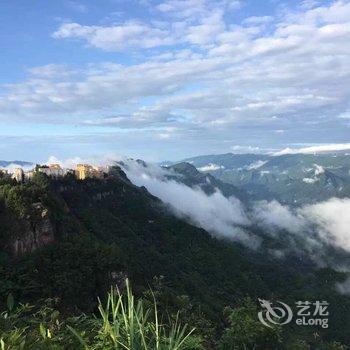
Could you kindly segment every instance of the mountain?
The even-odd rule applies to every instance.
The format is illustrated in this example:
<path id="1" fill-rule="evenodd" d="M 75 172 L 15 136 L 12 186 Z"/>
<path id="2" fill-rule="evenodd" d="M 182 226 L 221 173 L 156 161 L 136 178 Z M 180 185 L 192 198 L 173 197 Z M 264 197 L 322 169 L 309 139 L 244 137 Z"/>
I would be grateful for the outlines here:
<path id="1" fill-rule="evenodd" d="M 223 182 L 231 184 L 249 193 L 255 199 L 276 199 L 282 203 L 297 205 L 316 202 L 334 197 L 344 198 L 350 196 L 350 154 L 291 154 L 278 156 L 245 154 L 228 154 L 203 156 L 185 159 L 203 173 L 209 174 Z"/>
<path id="2" fill-rule="evenodd" d="M 297 300 L 308 300 L 316 290 L 318 300 L 326 300 L 331 304 L 330 322 L 333 327 L 321 331 L 325 340 L 350 341 L 347 331 L 350 326 L 350 299 L 335 292 L 334 284 L 345 279 L 346 275 L 328 268 L 320 268 L 304 254 L 291 254 L 282 261 L 262 250 L 252 250 L 234 242 L 215 238 L 204 230 L 174 216 L 160 200 L 152 195 L 143 187 L 136 187 L 119 167 L 114 167 L 108 178 L 79 180 L 70 175 L 54 181 L 40 172 L 27 184 L 0 182 L 0 279 L 0 305 L 9 293 L 22 302 L 39 302 L 44 299 L 59 300 L 62 314 L 70 315 L 79 310 L 90 313 L 97 309 L 97 296 L 102 298 L 112 285 L 121 285 L 125 277 L 129 277 L 138 295 L 143 295 L 151 285 L 155 291 L 165 318 L 173 310 L 180 309 L 180 317 L 195 326 L 200 334 L 207 337 L 208 349 L 212 349 L 224 326 L 223 311 L 225 307 L 240 305 L 245 297 L 283 300 L 292 305 Z M 300 337 L 312 340 L 316 328 L 302 329 L 291 327 L 284 330 L 285 339 Z M 197 171 L 187 165 L 181 165 L 180 170 L 196 177 Z"/>
<path id="3" fill-rule="evenodd" d="M 210 195 L 219 189 L 225 197 L 235 196 L 242 201 L 246 201 L 248 197 L 247 193 L 235 186 L 228 183 L 223 182 L 210 174 L 198 171 L 196 167 L 189 163 L 185 162 L 183 162 L 167 167 L 169 169 L 182 176 L 168 176 L 168 178 L 177 181 L 181 182 L 190 187 L 198 187 L 202 189 L 205 193 Z"/>
<path id="4" fill-rule="evenodd" d="M 116 162 L 126 171 L 134 169 L 135 171 L 135 166 L 138 167 L 137 171 L 144 170 L 148 176 L 154 176 L 160 180 L 171 180 L 185 185 L 194 189 L 201 189 L 205 194 L 210 195 L 218 190 L 227 198 L 234 196 L 242 201 L 247 201 L 249 196 L 246 192 L 230 184 L 221 181 L 210 174 L 201 172 L 193 165 L 187 162 L 183 162 L 172 165 L 167 165 L 160 166 L 137 159 L 138 160 L 128 159 L 129 160 Z"/>
<path id="5" fill-rule="evenodd" d="M 22 167 L 33 166 L 34 164 L 29 162 L 23 161 L 13 160 L 15 161 L 8 161 L 0 160 L 0 167 L 6 167 L 12 164 L 15 165 L 19 165 L 17 166 Z"/>
<path id="6" fill-rule="evenodd" d="M 225 153 L 227 154 L 211 155 L 206 155 L 189 158 L 184 159 L 183 161 L 191 164 L 202 170 L 209 170 L 213 171 L 228 168 L 236 168 L 243 167 L 255 162 L 270 157 L 266 155 L 248 154 L 241 154 Z M 162 165 L 173 165 L 178 162 L 163 162 Z"/>

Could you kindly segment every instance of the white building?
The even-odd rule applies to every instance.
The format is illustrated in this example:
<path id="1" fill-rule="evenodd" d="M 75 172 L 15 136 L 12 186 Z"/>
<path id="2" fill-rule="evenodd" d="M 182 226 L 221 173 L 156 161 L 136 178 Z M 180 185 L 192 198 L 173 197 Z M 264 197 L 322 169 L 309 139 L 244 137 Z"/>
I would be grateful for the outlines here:
<path id="1" fill-rule="evenodd" d="M 0 173 L 6 175 L 8 174 L 8 170 L 3 168 L 0 168 Z"/>
<path id="2" fill-rule="evenodd" d="M 26 180 L 30 180 L 34 177 L 35 171 L 33 170 L 29 170 L 31 171 L 26 171 L 24 175 Z"/>
<path id="3" fill-rule="evenodd" d="M 44 173 L 48 176 L 55 178 L 63 177 L 65 174 L 65 173 L 64 169 L 61 168 L 59 164 L 50 164 L 47 166 L 43 166 L 38 168 L 38 171 Z"/>
<path id="4" fill-rule="evenodd" d="M 24 180 L 24 172 L 22 168 L 16 168 L 13 173 L 12 176 L 12 178 L 16 180 L 18 182 L 23 182 Z"/>

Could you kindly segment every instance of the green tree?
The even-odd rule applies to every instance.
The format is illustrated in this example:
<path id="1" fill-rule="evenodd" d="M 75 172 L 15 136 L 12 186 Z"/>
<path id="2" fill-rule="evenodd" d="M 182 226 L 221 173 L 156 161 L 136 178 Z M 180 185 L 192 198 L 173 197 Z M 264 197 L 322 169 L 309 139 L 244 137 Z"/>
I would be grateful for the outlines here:
<path id="1" fill-rule="evenodd" d="M 224 312 L 228 322 L 228 326 L 224 331 L 219 343 L 219 350 L 252 350 L 281 349 L 281 329 L 277 326 L 270 328 L 263 325 L 258 319 L 258 308 L 251 298 L 245 298 L 241 305 L 233 309 L 227 307 Z"/>

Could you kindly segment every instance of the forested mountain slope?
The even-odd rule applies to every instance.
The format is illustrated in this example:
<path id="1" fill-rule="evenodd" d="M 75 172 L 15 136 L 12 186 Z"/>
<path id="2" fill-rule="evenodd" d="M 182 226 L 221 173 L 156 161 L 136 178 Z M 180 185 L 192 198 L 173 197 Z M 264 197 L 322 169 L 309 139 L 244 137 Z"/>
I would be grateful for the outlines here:
<path id="1" fill-rule="evenodd" d="M 330 321 L 333 326 L 321 332 L 324 340 L 337 340 L 350 343 L 349 335 L 345 330 L 350 328 L 350 299 L 334 291 L 335 282 L 344 280 L 345 275 L 327 268 L 319 268 L 304 256 L 290 256 L 282 261 L 266 255 L 264 251 L 254 251 L 238 244 L 215 238 L 205 231 L 175 217 L 160 200 L 149 194 L 146 189 L 137 187 L 130 182 L 120 168 L 115 167 L 111 175 L 104 180 L 90 179 L 81 181 L 69 176 L 60 180 L 50 180 L 42 174 L 37 174 L 31 183 L 23 184 L 3 181 L 0 185 L 0 242 L 1 246 L 0 293 L 2 301 L 11 292 L 16 300 L 36 302 L 44 298 L 59 298 L 61 307 L 67 314 L 81 311 L 90 312 L 95 310 L 98 295 L 103 298 L 111 284 L 122 284 L 125 277 L 129 277 L 137 293 L 141 294 L 151 286 L 159 288 L 160 304 L 163 310 L 185 309 L 184 317 L 194 323 L 200 333 L 207 334 L 213 343 L 219 337 L 224 327 L 223 307 L 237 305 L 246 297 L 283 300 L 292 303 L 298 300 L 306 300 L 311 296 L 320 300 L 328 300 L 331 305 Z M 312 341 L 313 327 L 304 330 L 291 327 L 286 330 L 286 339 L 301 336 Z"/>

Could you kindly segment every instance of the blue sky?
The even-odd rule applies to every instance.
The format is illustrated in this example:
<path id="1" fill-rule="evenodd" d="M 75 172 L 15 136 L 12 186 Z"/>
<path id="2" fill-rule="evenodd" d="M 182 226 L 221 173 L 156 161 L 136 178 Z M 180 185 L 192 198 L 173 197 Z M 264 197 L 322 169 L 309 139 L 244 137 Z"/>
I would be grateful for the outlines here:
<path id="1" fill-rule="evenodd" d="M 85 0 L 39 1 L 17 0 L 0 2 L 1 21 L 0 26 L 0 159 L 16 159 L 43 161 L 52 155 L 60 158 L 102 156 L 120 154 L 152 160 L 178 159 L 199 154 L 273 150 L 281 148 L 349 142 L 350 112 L 350 1 L 206 0 Z"/>

